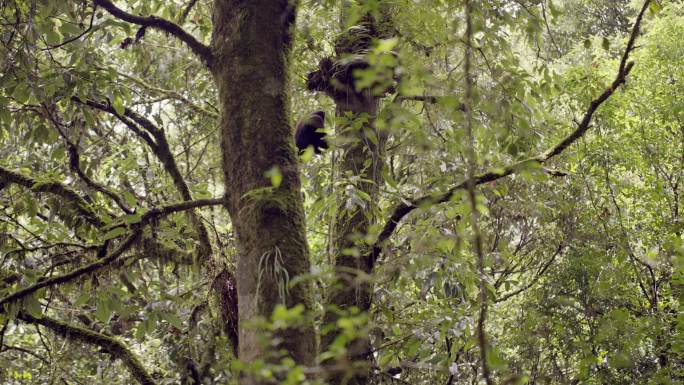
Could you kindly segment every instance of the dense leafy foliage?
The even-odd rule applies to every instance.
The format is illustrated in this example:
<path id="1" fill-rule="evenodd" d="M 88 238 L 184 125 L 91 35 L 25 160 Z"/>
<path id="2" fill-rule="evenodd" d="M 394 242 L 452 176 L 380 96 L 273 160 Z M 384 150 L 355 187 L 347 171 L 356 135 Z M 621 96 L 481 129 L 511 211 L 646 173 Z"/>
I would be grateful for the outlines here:
<path id="1" fill-rule="evenodd" d="M 652 1 L 629 59 L 636 64 L 627 78 L 594 115 L 586 134 L 547 163 L 520 162 L 546 152 L 578 127 L 591 101 L 613 83 L 642 1 L 499 0 L 473 1 L 471 14 L 464 14 L 463 1 L 413 0 L 350 2 L 345 9 L 338 1 L 308 0 L 299 3 L 290 66 L 291 123 L 315 109 L 327 110 L 327 127 L 362 127 L 370 118 L 387 139 L 379 197 L 372 197 L 359 187 L 358 175 L 338 173 L 344 133 L 330 128 L 332 149 L 317 157 L 306 153 L 300 158 L 311 258 L 315 305 L 313 314 L 304 314 L 301 307 L 278 308 L 263 328 L 275 331 L 311 316 L 320 335 L 331 332 L 322 322 L 333 277 L 331 254 L 333 226 L 343 210 L 362 210 L 377 223 L 357 236 L 359 245 L 373 245 L 397 205 L 449 190 L 466 179 L 468 159 L 467 110 L 471 109 L 477 174 L 517 165 L 512 175 L 477 186 L 479 216 L 472 216 L 467 191 L 457 191 L 442 203 L 427 201 L 404 218 L 384 246 L 372 276 L 373 302 L 369 313 L 347 308 L 335 326 L 342 332 L 322 358 L 336 357 L 357 335 L 371 335 L 374 381 L 385 384 L 472 384 L 484 382 L 477 325 L 484 308 L 488 366 L 498 384 L 675 384 L 684 382 L 684 6 L 678 1 Z M 235 359 L 233 335 L 224 324 L 231 300 L 211 293 L 230 293 L 223 280 L 233 272 L 238 248 L 231 220 L 218 198 L 232 186 L 224 186 L 218 123 L 221 118 L 214 81 L 202 62 L 174 36 L 117 19 L 91 1 L 13 0 L 0 4 L 0 301 L 0 382 L 23 384 L 133 383 L 136 368 L 143 368 L 156 383 L 235 383 L 238 370 L 252 371 L 275 383 L 317 383 L 319 367 L 304 367 L 286 358 L 276 363 L 245 363 Z M 367 54 L 370 66 L 354 72 L 358 85 L 384 91 L 378 116 L 337 116 L 330 98 L 307 91 L 307 75 L 365 12 L 391 18 L 391 37 L 375 41 Z M 206 44 L 212 32 L 211 1 L 117 1 L 119 7 L 134 15 L 155 15 L 175 23 Z M 10 301 L 17 292 L 89 266 L 91 271 Z M 466 18 L 473 22 L 472 73 L 464 73 Z M 473 243 L 475 227 L 482 237 L 484 270 L 480 271 Z M 282 181 L 281 170 L 271 169 L 264 175 L 276 189 Z M 204 228 L 213 253 L 209 261 L 200 259 L 205 246 L 200 228 Z M 473 80 L 472 98 L 465 100 L 466 77 Z M 282 295 L 295 283 L 284 273 Z M 192 201 L 194 210 L 173 205 Z M 358 257 L 364 248 L 343 250 Z"/>

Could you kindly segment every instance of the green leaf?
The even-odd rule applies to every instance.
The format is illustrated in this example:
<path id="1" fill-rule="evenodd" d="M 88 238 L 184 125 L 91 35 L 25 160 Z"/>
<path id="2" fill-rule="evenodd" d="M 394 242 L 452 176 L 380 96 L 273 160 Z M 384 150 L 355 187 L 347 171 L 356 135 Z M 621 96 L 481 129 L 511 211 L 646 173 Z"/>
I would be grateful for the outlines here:
<path id="1" fill-rule="evenodd" d="M 74 36 L 78 35 L 82 32 L 80 28 L 75 24 L 71 23 L 63 23 L 59 28 L 60 32 L 64 35 L 69 35 Z"/>
<path id="2" fill-rule="evenodd" d="M 377 53 L 378 52 L 391 52 L 397 45 L 399 40 L 396 38 L 390 38 L 388 39 L 379 39 L 376 48 Z"/>
<path id="3" fill-rule="evenodd" d="M 63 38 L 62 34 L 58 30 L 54 29 L 49 29 L 51 30 L 46 31 L 45 37 L 46 41 L 49 45 L 56 45 L 62 42 Z"/>
<path id="4" fill-rule="evenodd" d="M 107 240 L 115 238 L 127 232 L 127 229 L 124 227 L 116 227 L 105 234 L 102 239 Z"/>
<path id="5" fill-rule="evenodd" d="M 124 191 L 123 194 L 123 198 L 126 203 L 127 204 L 132 207 L 136 206 L 137 202 L 137 201 L 134 195 L 128 191 Z"/>
<path id="6" fill-rule="evenodd" d="M 0 123 L 4 123 L 9 124 L 11 121 L 11 115 L 10 110 L 1 105 L 0 106 Z"/>
<path id="7" fill-rule="evenodd" d="M 302 384 L 306 380 L 306 376 L 302 367 L 298 366 L 286 372 L 288 373 L 282 385 L 295 385 Z"/>
<path id="8" fill-rule="evenodd" d="M 176 313 L 162 313 L 162 318 L 168 322 L 170 324 L 178 329 L 183 329 L 183 324 L 181 320 Z"/>
<path id="9" fill-rule="evenodd" d="M 140 222 L 142 218 L 142 215 L 138 213 L 134 213 L 134 214 L 127 215 L 123 217 L 123 221 L 127 224 L 135 224 Z"/>
<path id="10" fill-rule="evenodd" d="M 266 170 L 265 176 L 270 179 L 271 185 L 276 188 L 278 188 L 282 182 L 283 177 L 279 167 L 277 166 L 273 166 L 272 168 L 267 171 Z"/>
<path id="11" fill-rule="evenodd" d="M 104 323 L 108 322 L 113 312 L 113 311 L 108 300 L 102 297 L 98 298 L 95 314 L 96 319 Z"/>
<path id="12" fill-rule="evenodd" d="M 24 309 L 32 316 L 38 318 L 42 317 L 42 307 L 39 301 L 35 295 L 29 295 L 24 301 Z"/>
<path id="13" fill-rule="evenodd" d="M 115 95 L 112 102 L 112 106 L 115 110 L 118 115 L 124 115 L 125 111 L 125 108 L 123 104 L 123 101 L 120 95 L 116 94 L 118 95 Z"/>
<path id="14" fill-rule="evenodd" d="M 74 307 L 79 307 L 85 304 L 90 300 L 91 296 L 91 292 L 87 290 L 86 290 L 79 295 L 74 303 Z"/>
<path id="15" fill-rule="evenodd" d="M 505 365 L 505 361 L 501 358 L 500 354 L 496 348 L 491 348 L 487 353 L 487 360 L 492 368 L 495 369 L 500 369 L 504 367 Z"/>
<path id="16" fill-rule="evenodd" d="M 654 14 L 655 14 L 659 13 L 662 9 L 662 6 L 660 5 L 658 1 L 651 1 L 649 4 L 649 11 Z"/>

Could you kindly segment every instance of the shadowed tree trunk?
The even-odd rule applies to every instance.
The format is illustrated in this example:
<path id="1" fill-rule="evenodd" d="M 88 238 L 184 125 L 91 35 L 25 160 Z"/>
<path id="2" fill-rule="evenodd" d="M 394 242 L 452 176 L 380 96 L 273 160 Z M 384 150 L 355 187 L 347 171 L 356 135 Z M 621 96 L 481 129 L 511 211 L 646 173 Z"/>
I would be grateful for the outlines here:
<path id="1" fill-rule="evenodd" d="M 344 312 L 355 307 L 365 313 L 370 309 L 372 297 L 372 285 L 371 276 L 373 269 L 370 246 L 364 241 L 371 225 L 375 223 L 375 204 L 382 181 L 383 156 L 386 134 L 376 130 L 374 124 L 378 111 L 380 95 L 374 94 L 369 88 L 357 89 L 353 71 L 368 68 L 367 54 L 374 40 L 384 36 L 379 22 L 368 14 L 359 20 L 354 27 L 347 29 L 336 41 L 336 57 L 322 59 L 317 70 L 309 74 L 307 85 L 310 90 L 323 92 L 334 100 L 336 107 L 336 116 L 341 123 L 336 127 L 338 142 L 337 146 L 341 154 L 336 172 L 338 176 L 348 180 L 344 193 L 346 199 L 341 199 L 333 229 L 333 243 L 336 282 L 329 290 L 328 305 Z M 368 335 L 362 331 L 362 335 L 348 344 L 345 356 L 334 362 L 329 362 L 329 382 L 333 384 L 361 385 L 369 382 L 369 372 L 373 364 L 372 348 Z M 334 329 L 340 313 L 332 309 L 325 314 L 324 325 L 334 330 L 321 336 L 321 351 L 327 351 L 339 334 Z M 368 201 L 355 200 L 356 204 L 349 205 L 347 201 L 351 194 L 370 197 Z"/>
<path id="2" fill-rule="evenodd" d="M 288 0 L 215 0 L 214 5 L 214 28 L 211 47 L 213 54 L 212 72 L 218 89 L 222 116 L 220 124 L 227 207 L 236 232 L 239 248 L 236 271 L 239 315 L 239 358 L 246 363 L 258 359 L 273 360 L 278 349 L 284 349 L 298 364 L 312 365 L 316 352 L 313 325 L 309 322 L 282 332 L 276 350 L 272 341 L 260 341 L 260 332 L 249 323 L 259 317 L 269 317 L 277 304 L 283 303 L 290 307 L 301 303 L 310 310 L 310 285 L 302 282 L 288 288 L 290 280 L 309 271 L 309 258 L 298 168 L 288 116 L 289 102 L 285 91 L 287 80 L 287 60 L 295 11 L 294 6 Z M 271 169 L 282 175 L 281 183 L 272 184 L 266 174 Z M 243 378 L 243 383 L 260 383 L 256 378 Z"/>

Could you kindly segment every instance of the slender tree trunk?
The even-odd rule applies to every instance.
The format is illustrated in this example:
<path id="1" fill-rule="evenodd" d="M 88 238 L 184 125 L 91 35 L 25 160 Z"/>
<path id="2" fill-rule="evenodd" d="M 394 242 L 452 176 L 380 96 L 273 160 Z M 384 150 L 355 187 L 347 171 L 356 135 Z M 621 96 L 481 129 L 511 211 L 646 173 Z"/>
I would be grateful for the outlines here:
<path id="1" fill-rule="evenodd" d="M 287 72 L 287 55 L 290 49 L 291 29 L 294 23 L 295 10 L 292 2 L 285 0 L 215 0 L 214 5 L 212 48 L 214 56 L 212 71 L 218 88 L 222 115 L 220 123 L 227 208 L 236 232 L 239 249 L 236 275 L 237 281 L 239 324 L 239 358 L 246 363 L 257 359 L 274 360 L 278 349 L 283 349 L 299 364 L 312 365 L 315 357 L 315 337 L 311 321 L 281 332 L 275 349 L 272 341 L 260 341 L 261 332 L 249 323 L 259 317 L 269 317 L 277 304 L 283 303 L 290 307 L 301 303 L 310 310 L 310 285 L 304 282 L 289 286 L 295 277 L 309 272 L 309 258 L 298 168 L 288 116 L 289 102 L 286 94 Z M 275 168 L 282 176 L 282 182 L 276 187 L 265 174 Z M 241 381 L 246 384 L 259 383 L 258 379 L 245 377 Z"/>
<path id="2" fill-rule="evenodd" d="M 371 198 L 364 206 L 355 206 L 350 209 L 344 199 L 337 211 L 339 213 L 333 228 L 335 267 L 337 282 L 330 288 L 328 303 L 342 310 L 349 310 L 354 306 L 362 312 L 368 312 L 371 306 L 373 285 L 372 279 L 373 264 L 365 256 L 370 255 L 369 245 L 363 241 L 370 227 L 374 222 L 374 205 L 377 200 L 381 180 L 383 139 L 373 141 L 369 136 L 379 137 L 373 128 L 378 106 L 378 98 L 371 96 L 369 92 L 356 93 L 351 99 L 355 101 L 336 100 L 338 117 L 342 117 L 350 112 L 357 117 L 367 115 L 369 119 L 367 124 L 362 125 L 360 130 L 351 130 L 352 142 L 342 146 L 344 151 L 339 163 L 338 175 L 354 175 L 358 182 L 353 186 Z M 329 380 L 331 384 L 361 385 L 368 383 L 370 370 L 373 363 L 371 343 L 368 334 L 363 334 L 348 344 L 346 358 L 342 361 L 350 364 L 347 373 L 341 376 L 335 373 Z M 329 348 L 338 334 L 333 332 L 322 336 L 321 345 L 324 350 Z M 329 325 L 336 325 L 338 317 L 337 311 L 326 312 L 324 322 Z M 347 127 L 337 127 L 338 135 L 343 136 L 342 131 L 349 132 Z"/>
<path id="3" fill-rule="evenodd" d="M 357 91 L 353 71 L 367 67 L 365 56 L 373 41 L 383 35 L 378 29 L 378 22 L 368 15 L 359 20 L 358 25 L 342 34 L 336 44 L 336 57 L 323 59 L 316 71 L 309 74 L 308 87 L 312 90 L 324 92 L 333 99 L 336 105 L 336 116 L 343 122 L 350 116 L 365 123 L 354 129 L 345 124 L 335 127 L 342 155 L 339 160 L 337 174 L 342 177 L 350 176 L 349 193 L 355 194 L 357 190 L 371 199 L 364 204 L 351 207 L 342 198 L 333 230 L 333 244 L 335 268 L 337 281 L 329 290 L 328 304 L 344 311 L 356 307 L 362 312 L 369 312 L 371 305 L 373 284 L 371 278 L 374 262 L 366 257 L 371 255 L 369 247 L 363 240 L 370 227 L 375 221 L 375 204 L 382 181 L 385 135 L 374 128 L 380 97 L 367 89 Z M 368 383 L 373 362 L 370 336 L 363 334 L 348 344 L 345 356 L 335 362 L 328 362 L 330 374 L 327 380 L 332 384 L 362 385 Z M 321 351 L 328 350 L 339 334 L 334 331 L 321 336 Z M 330 311 L 325 313 L 324 324 L 334 328 L 339 317 L 338 311 Z M 349 60 L 351 56 L 359 59 Z"/>

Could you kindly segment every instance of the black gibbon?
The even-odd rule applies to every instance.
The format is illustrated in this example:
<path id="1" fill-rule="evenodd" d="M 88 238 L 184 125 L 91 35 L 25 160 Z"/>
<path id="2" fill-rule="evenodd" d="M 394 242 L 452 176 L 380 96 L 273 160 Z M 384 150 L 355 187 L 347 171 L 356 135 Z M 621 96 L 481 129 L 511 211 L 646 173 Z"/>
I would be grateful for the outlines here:
<path id="1" fill-rule="evenodd" d="M 328 149 L 328 144 L 326 140 L 326 134 L 320 130 L 324 127 L 325 115 L 325 111 L 316 111 L 311 113 L 306 117 L 297 123 L 295 134 L 295 143 L 300 153 L 304 151 L 307 147 L 312 146 L 315 154 L 320 154 L 323 149 Z"/>

